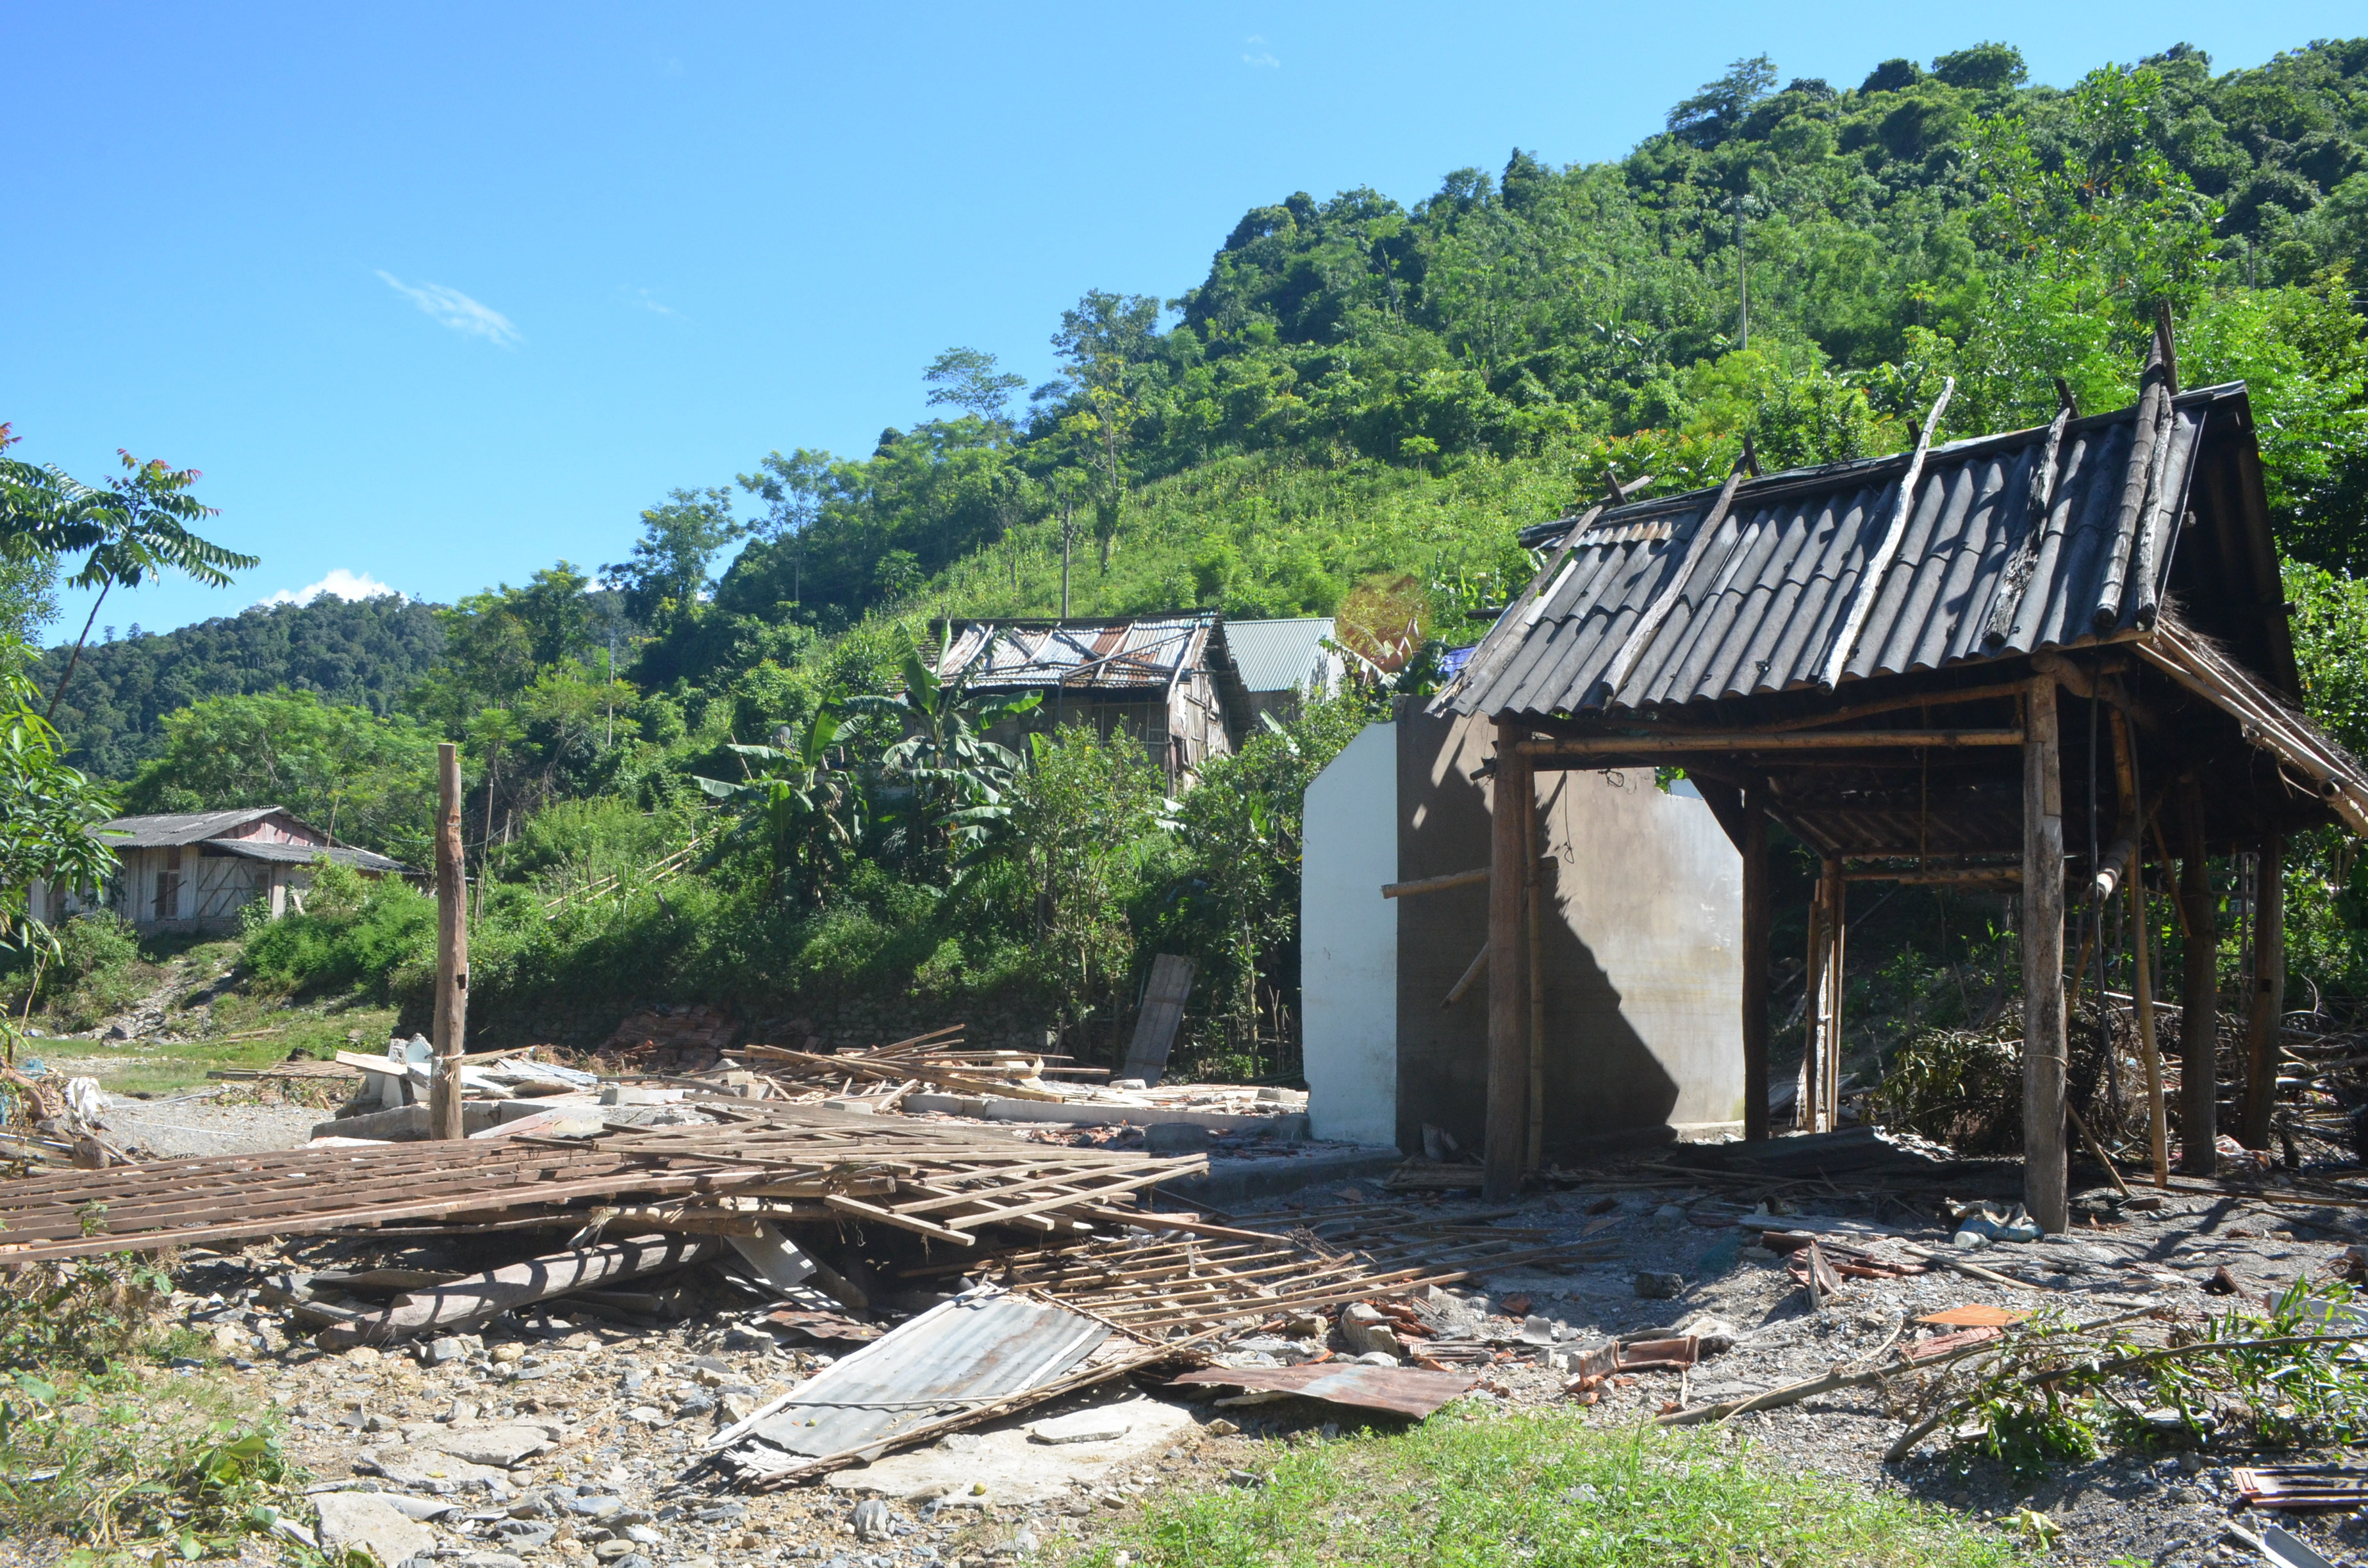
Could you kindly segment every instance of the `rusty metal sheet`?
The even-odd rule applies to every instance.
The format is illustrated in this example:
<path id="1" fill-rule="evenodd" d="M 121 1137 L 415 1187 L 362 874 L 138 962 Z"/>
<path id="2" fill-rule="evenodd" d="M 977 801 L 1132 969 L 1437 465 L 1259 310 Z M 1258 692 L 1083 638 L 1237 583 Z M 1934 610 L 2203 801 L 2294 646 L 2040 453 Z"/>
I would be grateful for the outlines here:
<path id="1" fill-rule="evenodd" d="M 1474 1387 L 1478 1379 L 1461 1373 L 1354 1364 L 1317 1363 L 1294 1367 L 1232 1369 L 1213 1368 L 1184 1374 L 1176 1382 L 1190 1385 L 1237 1386 L 1247 1390 L 1283 1392 L 1353 1407 L 1379 1410 L 1417 1418 L 1426 1417 Z"/>

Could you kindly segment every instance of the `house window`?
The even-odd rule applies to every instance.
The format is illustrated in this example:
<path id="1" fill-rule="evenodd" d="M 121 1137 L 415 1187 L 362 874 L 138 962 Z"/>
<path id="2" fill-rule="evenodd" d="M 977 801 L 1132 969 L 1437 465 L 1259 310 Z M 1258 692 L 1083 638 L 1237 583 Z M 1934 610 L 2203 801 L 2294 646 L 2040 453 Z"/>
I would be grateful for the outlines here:
<path id="1" fill-rule="evenodd" d="M 157 875 L 154 900 L 155 919 L 159 921 L 177 919 L 182 877 L 182 850 L 178 846 L 165 849 L 162 867 Z"/>

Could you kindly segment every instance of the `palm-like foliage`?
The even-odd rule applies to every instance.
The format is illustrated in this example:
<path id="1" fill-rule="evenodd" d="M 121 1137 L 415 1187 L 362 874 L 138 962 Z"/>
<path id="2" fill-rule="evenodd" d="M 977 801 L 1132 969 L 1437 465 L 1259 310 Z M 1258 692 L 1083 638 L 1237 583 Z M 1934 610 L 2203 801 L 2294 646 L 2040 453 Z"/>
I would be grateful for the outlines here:
<path id="1" fill-rule="evenodd" d="M 862 799 L 851 773 L 830 767 L 828 755 L 840 725 L 839 717 L 826 709 L 816 713 L 792 746 L 732 744 L 730 749 L 741 757 L 748 776 L 737 781 L 696 778 L 704 792 L 740 810 L 740 821 L 731 839 L 760 846 L 769 862 L 775 892 L 789 892 L 809 903 L 815 903 L 840 869 L 860 832 Z"/>
<path id="2" fill-rule="evenodd" d="M 58 938 L 29 907 L 29 891 L 35 881 L 79 888 L 103 885 L 114 869 L 112 852 L 90 831 L 112 814 L 112 802 L 103 787 L 63 761 L 63 748 L 56 733 L 35 708 L 39 688 L 20 672 L 21 648 L 12 642 L 0 644 L 0 947 L 32 953 L 39 966 L 57 957 Z M 0 1016 L 0 1033 L 12 1062 L 16 1035 Z"/>
<path id="3" fill-rule="evenodd" d="M 167 570 L 179 571 L 210 586 L 228 585 L 233 572 L 258 565 L 259 558 L 233 551 L 198 537 L 189 525 L 216 513 L 188 494 L 199 475 L 198 470 L 173 470 L 159 460 L 142 461 L 120 449 L 122 472 L 102 488 L 83 484 L 52 465 L 36 465 L 6 456 L 14 439 L 6 424 L 0 424 L 0 551 L 16 557 L 84 555 L 83 563 L 67 580 L 71 585 L 101 589 L 46 711 L 53 715 L 107 593 L 119 583 L 132 587 Z"/>
<path id="4" fill-rule="evenodd" d="M 1042 703 L 1039 695 L 984 701 L 969 692 L 964 679 L 944 680 L 908 638 L 902 664 L 903 689 L 895 694 L 849 697 L 843 705 L 851 712 L 872 716 L 901 729 L 902 737 L 884 747 L 878 759 L 878 795 L 882 804 L 896 807 L 897 845 L 909 863 L 951 876 L 1009 819 L 1008 790 L 1023 759 L 1010 748 L 984 738 L 995 724 L 1030 712 Z"/>

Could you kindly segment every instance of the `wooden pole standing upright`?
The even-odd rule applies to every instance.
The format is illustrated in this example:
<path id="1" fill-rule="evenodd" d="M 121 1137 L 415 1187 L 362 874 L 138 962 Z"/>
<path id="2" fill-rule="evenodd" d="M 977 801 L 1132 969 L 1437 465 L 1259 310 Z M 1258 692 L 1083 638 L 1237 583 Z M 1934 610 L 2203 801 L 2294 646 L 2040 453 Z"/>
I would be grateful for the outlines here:
<path id="1" fill-rule="evenodd" d="M 2068 1227 L 2068 1174 L 2066 1124 L 2067 1022 L 2064 974 L 2064 855 L 2056 686 L 2051 675 L 2033 679 L 2026 699 L 2023 793 L 2024 846 L 2021 945 L 2024 1010 L 2024 1126 L 2026 1208 L 2044 1232 L 2059 1234 Z"/>
<path id="2" fill-rule="evenodd" d="M 2258 852 L 2253 975 L 2249 976 L 2247 1087 L 2241 1140 L 2249 1150 L 2270 1147 L 2280 1044 L 2285 963 L 2283 908 L 2283 835 L 2269 833 L 2260 841 Z"/>
<path id="3" fill-rule="evenodd" d="M 2147 1082 L 2150 1153 L 2157 1188 L 2168 1189 L 2168 1126 L 2161 1057 L 2159 1051 L 2153 995 L 2153 934 L 2144 878 L 2143 847 L 2132 851 L 2129 877 L 2133 935 L 2135 1007 Z"/>
<path id="4" fill-rule="evenodd" d="M 431 1137 L 459 1141 L 464 1136 L 463 1108 L 459 1062 L 463 1051 L 467 977 L 466 888 L 462 859 L 460 776 L 457 747 L 450 742 L 438 744 L 439 796 L 436 873 L 438 915 L 438 971 L 432 1023 L 432 1044 L 436 1059 L 431 1083 Z"/>
<path id="5" fill-rule="evenodd" d="M 1532 764 L 1519 749 L 1522 727 L 1501 718 L 1495 722 L 1495 772 L 1491 814 L 1492 873 L 1489 884 L 1488 1069 L 1484 1164 L 1484 1196 L 1492 1203 L 1510 1197 L 1519 1185 L 1525 1143 L 1528 1083 L 1526 946 L 1522 930 L 1526 902 L 1522 861 L 1531 854 L 1526 830 L 1530 813 L 1523 804 L 1533 790 Z"/>
<path id="6" fill-rule="evenodd" d="M 1544 1106 L 1545 1004 L 1543 951 L 1542 874 L 1534 781 L 1522 794 L 1524 837 L 1523 873 L 1527 940 L 1528 1035 L 1527 1106 L 1524 1171 L 1533 1172 L 1542 1168 Z"/>
<path id="7" fill-rule="evenodd" d="M 2181 1172 L 2192 1176 L 2215 1175 L 2218 1097 L 2217 992 L 2218 934 L 2211 890 L 2202 789 L 2197 780 L 2182 780 L 2179 792 L 2181 869 L 2180 899 L 2185 910 L 2186 940 L 2181 988 Z"/>
<path id="8" fill-rule="evenodd" d="M 1768 831 L 1764 787 L 1755 785 L 1744 790 L 1744 840 L 1742 847 L 1742 937 L 1741 1036 L 1744 1056 L 1744 1138 L 1759 1142 L 1770 1137 L 1770 1081 L 1769 966 L 1770 940 Z"/>

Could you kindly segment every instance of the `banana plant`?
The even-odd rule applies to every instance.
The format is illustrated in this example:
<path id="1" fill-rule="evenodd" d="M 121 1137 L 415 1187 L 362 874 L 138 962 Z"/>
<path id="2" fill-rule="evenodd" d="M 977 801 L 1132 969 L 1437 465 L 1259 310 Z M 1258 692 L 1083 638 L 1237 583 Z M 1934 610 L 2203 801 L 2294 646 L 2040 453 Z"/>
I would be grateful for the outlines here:
<path id="1" fill-rule="evenodd" d="M 1009 818 L 1009 786 L 1023 763 L 1019 752 L 984 737 L 995 725 L 1033 711 L 1042 699 L 1036 694 L 984 701 L 968 691 L 965 679 L 944 680 L 908 636 L 902 665 L 903 688 L 894 694 L 849 697 L 843 704 L 848 711 L 875 718 L 901 731 L 901 737 L 883 748 L 878 759 L 882 801 L 901 807 L 901 846 L 910 861 L 939 869 L 949 880 Z"/>
<path id="2" fill-rule="evenodd" d="M 826 707 L 814 715 L 802 734 L 779 733 L 785 745 L 732 744 L 729 749 L 742 758 L 745 778 L 731 781 L 696 776 L 701 790 L 741 813 L 730 840 L 759 846 L 770 864 L 772 887 L 777 893 L 792 892 L 808 903 L 818 903 L 859 835 L 862 799 L 852 774 L 831 767 L 828 755 L 840 729 L 841 718 Z"/>

